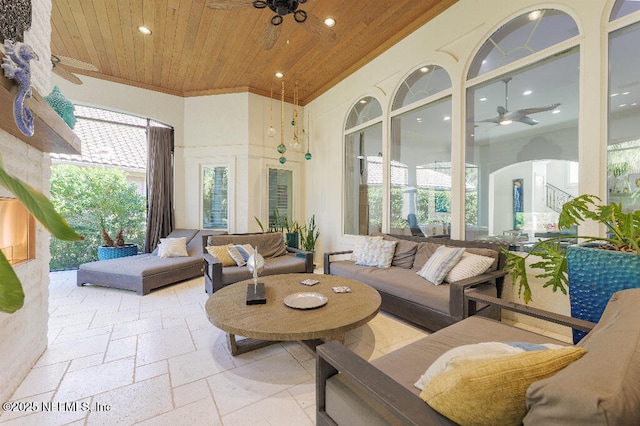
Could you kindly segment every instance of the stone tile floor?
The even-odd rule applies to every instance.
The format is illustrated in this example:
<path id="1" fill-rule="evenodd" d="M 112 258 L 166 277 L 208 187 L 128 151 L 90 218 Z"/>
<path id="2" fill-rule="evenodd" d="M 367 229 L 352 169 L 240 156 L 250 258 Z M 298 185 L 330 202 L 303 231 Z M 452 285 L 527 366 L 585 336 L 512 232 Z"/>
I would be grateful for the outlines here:
<path id="1" fill-rule="evenodd" d="M 34 404 L 35 412 L 4 411 L 0 415 L 2 425 L 124 425 L 136 424 L 155 425 L 315 425 L 315 360 L 313 354 L 298 343 L 280 343 L 233 358 L 228 351 L 225 334 L 208 322 L 203 307 L 207 299 L 202 278 L 167 287 L 142 297 L 128 291 L 89 286 L 76 287 L 76 271 L 51 272 L 49 311 L 49 345 L 10 400 Z M 345 344 L 366 359 L 372 359 L 423 337 L 427 333 L 402 322 L 390 315 L 381 313 L 366 325 L 346 334 Z"/>

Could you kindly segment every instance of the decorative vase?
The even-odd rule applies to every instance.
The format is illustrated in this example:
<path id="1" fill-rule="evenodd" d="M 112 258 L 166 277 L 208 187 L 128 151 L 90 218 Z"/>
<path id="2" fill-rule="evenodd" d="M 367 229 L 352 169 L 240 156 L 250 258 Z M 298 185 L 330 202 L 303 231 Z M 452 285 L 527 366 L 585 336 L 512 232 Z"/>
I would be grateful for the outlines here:
<path id="1" fill-rule="evenodd" d="M 637 254 L 617 251 L 593 248 L 595 244 L 580 246 L 568 246 L 566 254 L 568 273 L 571 313 L 573 317 L 597 323 L 601 316 L 610 298 L 615 292 L 625 289 L 640 287 L 640 258 Z M 586 332 L 573 330 L 573 339 L 575 344 L 585 336 Z"/>
<path id="2" fill-rule="evenodd" d="M 125 257 L 130 256 L 137 255 L 138 251 L 138 246 L 135 244 L 126 244 L 122 246 L 117 247 L 101 246 L 98 247 L 98 260 L 104 260 Z"/>

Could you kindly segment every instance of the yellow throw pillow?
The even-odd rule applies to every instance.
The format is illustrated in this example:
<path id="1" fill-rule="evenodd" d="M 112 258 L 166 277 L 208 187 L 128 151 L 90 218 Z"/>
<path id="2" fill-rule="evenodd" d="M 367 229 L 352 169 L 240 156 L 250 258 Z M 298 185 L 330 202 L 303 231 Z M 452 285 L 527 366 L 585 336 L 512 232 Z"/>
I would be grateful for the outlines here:
<path id="1" fill-rule="evenodd" d="M 549 377 L 584 355 L 585 349 L 577 347 L 569 347 L 560 349 L 533 351 L 490 360 L 473 361 L 436 376 L 421 392 L 420 397 L 434 409 L 450 419 L 462 425 L 520 425 L 526 413 L 526 391 L 533 382 Z"/>
<path id="2" fill-rule="evenodd" d="M 207 246 L 206 249 L 208 253 L 215 257 L 221 262 L 223 267 L 233 266 L 237 266 L 235 261 L 230 255 L 227 249 L 227 246 Z"/>

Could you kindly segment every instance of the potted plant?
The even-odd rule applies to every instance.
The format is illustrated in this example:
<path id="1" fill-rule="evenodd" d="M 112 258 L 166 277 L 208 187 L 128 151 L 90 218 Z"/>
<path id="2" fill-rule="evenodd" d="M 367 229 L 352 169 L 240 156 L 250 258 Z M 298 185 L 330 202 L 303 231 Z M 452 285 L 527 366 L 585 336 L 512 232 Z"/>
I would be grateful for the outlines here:
<path id="1" fill-rule="evenodd" d="M 138 254 L 138 244 L 125 243 L 124 236 L 126 230 L 134 229 L 144 214 L 144 198 L 139 195 L 133 185 L 127 184 L 123 176 L 119 181 L 102 179 L 99 175 L 85 174 L 86 188 L 93 196 L 86 201 L 85 211 L 87 219 L 99 226 L 99 231 L 102 238 L 102 245 L 97 247 L 98 260 L 110 259 L 134 255 Z"/>
<path id="2" fill-rule="evenodd" d="M 299 238 L 301 231 L 301 227 L 297 221 L 291 221 L 285 216 L 283 220 L 284 221 L 285 235 L 285 241 L 287 246 L 298 249 L 299 247 Z"/>
<path id="3" fill-rule="evenodd" d="M 319 232 L 317 229 L 315 222 L 315 215 L 312 215 L 307 224 L 306 224 L 300 228 L 301 246 L 302 249 L 309 252 L 315 252 L 315 248 L 317 240 L 319 236 Z"/>
<path id="4" fill-rule="evenodd" d="M 531 268 L 541 270 L 534 276 L 547 280 L 542 287 L 551 287 L 554 292 L 559 290 L 566 295 L 569 290 L 572 316 L 594 322 L 598 321 L 608 301 L 613 293 L 620 290 L 640 286 L 640 211 L 624 212 L 621 204 L 613 203 L 606 205 L 600 204 L 600 197 L 586 194 L 575 198 L 564 204 L 558 220 L 558 229 L 568 229 L 581 223 L 585 220 L 592 220 L 604 225 L 608 231 L 606 237 L 576 235 L 572 238 L 583 240 L 580 245 L 572 245 L 564 249 L 559 242 L 567 236 L 560 236 L 538 241 L 532 246 L 530 251 L 523 256 L 503 250 L 507 257 L 505 269 L 509 271 L 513 280 L 513 285 L 519 285 L 519 295 L 523 295 L 525 303 L 531 301 L 532 296 L 525 264 L 526 259 L 532 255 L 540 256 L 541 260 L 531 264 Z M 579 340 L 584 334 L 574 330 L 574 341 Z"/>

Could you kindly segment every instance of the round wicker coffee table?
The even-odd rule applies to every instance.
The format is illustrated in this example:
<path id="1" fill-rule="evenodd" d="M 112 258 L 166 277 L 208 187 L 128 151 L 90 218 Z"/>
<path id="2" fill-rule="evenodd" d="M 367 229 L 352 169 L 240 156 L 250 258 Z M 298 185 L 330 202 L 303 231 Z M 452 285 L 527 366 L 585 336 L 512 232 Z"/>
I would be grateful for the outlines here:
<path id="1" fill-rule="evenodd" d="M 300 274 L 283 274 L 260 277 L 258 282 L 265 284 L 267 304 L 246 305 L 247 285 L 253 285 L 253 279 L 232 284 L 217 291 L 206 301 L 205 308 L 209 321 L 218 328 L 228 333 L 228 341 L 233 356 L 255 349 L 269 345 L 279 341 L 301 341 L 313 348 L 324 341 L 333 340 L 344 341 L 344 334 L 348 331 L 364 325 L 377 315 L 381 302 L 381 297 L 374 288 L 353 279 L 330 275 Z M 285 305 L 285 297 L 302 292 L 318 293 L 327 298 L 326 304 L 313 309 L 296 309 Z M 352 292 L 344 293 L 334 293 L 332 287 L 348 286 Z M 304 285 L 300 282 L 308 279 L 319 280 L 317 284 L 309 286 Z M 235 335 L 248 337 L 237 341 Z M 286 301 L 291 304 L 291 297 Z"/>

